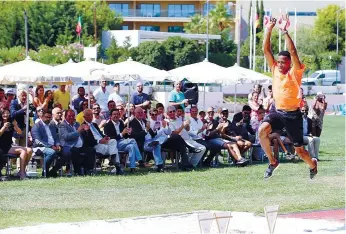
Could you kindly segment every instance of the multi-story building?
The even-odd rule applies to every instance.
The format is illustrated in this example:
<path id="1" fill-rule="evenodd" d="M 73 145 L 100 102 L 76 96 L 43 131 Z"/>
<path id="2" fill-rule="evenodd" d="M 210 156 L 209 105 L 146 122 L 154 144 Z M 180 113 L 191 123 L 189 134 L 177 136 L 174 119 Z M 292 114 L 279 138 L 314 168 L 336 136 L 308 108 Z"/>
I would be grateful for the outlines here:
<path id="1" fill-rule="evenodd" d="M 192 16 L 196 14 L 200 14 L 205 15 L 207 11 L 207 6 L 205 0 L 164 0 L 112 0 L 108 2 L 110 8 L 123 17 L 122 30 L 143 30 L 150 31 L 173 32 L 184 32 L 184 24 L 190 21 Z M 233 13 L 235 7 L 231 7 L 231 1 L 224 2 L 228 4 L 226 6 L 231 16 L 236 16 Z M 209 3 L 209 10 L 213 9 L 218 0 L 211 0 Z"/>

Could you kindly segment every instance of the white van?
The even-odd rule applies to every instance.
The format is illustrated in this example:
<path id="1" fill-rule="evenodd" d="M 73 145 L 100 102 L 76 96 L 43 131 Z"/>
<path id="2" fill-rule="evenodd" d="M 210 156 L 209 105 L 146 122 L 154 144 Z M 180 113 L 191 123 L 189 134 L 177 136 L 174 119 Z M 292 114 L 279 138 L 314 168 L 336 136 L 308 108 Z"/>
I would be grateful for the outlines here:
<path id="1" fill-rule="evenodd" d="M 319 70 L 310 75 L 310 77 L 302 79 L 302 84 L 305 85 L 316 85 L 329 86 L 338 84 L 341 80 L 340 75 L 340 71 L 338 70 Z"/>

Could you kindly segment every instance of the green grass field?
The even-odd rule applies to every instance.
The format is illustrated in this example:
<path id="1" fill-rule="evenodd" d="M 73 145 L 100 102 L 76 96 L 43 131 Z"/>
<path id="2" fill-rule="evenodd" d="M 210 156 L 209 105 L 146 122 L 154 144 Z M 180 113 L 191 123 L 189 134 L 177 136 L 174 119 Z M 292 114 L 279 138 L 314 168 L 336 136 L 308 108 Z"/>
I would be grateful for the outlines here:
<path id="1" fill-rule="evenodd" d="M 322 135 L 319 172 L 315 180 L 309 180 L 308 166 L 303 163 L 282 163 L 274 177 L 268 180 L 263 180 L 263 174 L 267 166 L 266 164 L 255 164 L 245 168 L 225 167 L 210 169 L 202 169 L 191 172 L 145 173 L 120 177 L 114 176 L 77 177 L 69 178 L 47 179 L 34 179 L 27 181 L 0 182 L 1 199 L 0 204 L 0 228 L 15 226 L 25 226 L 43 223 L 83 221 L 94 219 L 112 219 L 116 218 L 200 210 L 224 210 L 263 213 L 263 206 L 279 204 L 281 213 L 338 208 L 345 208 L 345 118 L 340 116 L 326 116 Z"/>

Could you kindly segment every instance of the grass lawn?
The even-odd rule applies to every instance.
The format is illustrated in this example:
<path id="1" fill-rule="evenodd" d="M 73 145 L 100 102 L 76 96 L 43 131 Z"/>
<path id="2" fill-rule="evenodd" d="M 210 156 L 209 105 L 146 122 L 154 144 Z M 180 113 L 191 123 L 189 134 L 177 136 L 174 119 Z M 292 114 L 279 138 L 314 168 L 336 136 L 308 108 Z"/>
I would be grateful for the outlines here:
<path id="1" fill-rule="evenodd" d="M 34 179 L 27 181 L 13 181 L 0 183 L 1 198 L 0 203 L 0 229 L 12 226 L 25 226 L 43 223 L 83 221 L 94 219 L 107 219 L 178 212 L 185 212 L 197 210 L 224 210 L 263 213 L 263 207 L 267 205 L 279 204 L 281 213 L 326 209 L 345 208 L 345 118 L 340 116 L 326 116 L 322 135 L 319 172 L 315 180 L 309 180 L 308 166 L 303 163 L 282 163 L 275 176 L 267 181 L 262 178 L 267 164 L 255 164 L 245 168 L 225 167 L 213 169 L 202 169 L 192 172 L 170 172 L 162 174 L 150 173 L 120 177 L 116 176 L 75 177 L 71 178 L 45 179 Z"/>

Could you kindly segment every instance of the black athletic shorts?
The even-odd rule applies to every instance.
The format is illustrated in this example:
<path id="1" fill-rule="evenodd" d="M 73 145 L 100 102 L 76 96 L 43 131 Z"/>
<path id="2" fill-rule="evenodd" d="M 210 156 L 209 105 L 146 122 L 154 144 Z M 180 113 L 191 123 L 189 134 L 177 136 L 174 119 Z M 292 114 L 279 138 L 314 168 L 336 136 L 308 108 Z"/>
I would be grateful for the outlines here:
<path id="1" fill-rule="evenodd" d="M 271 126 L 273 132 L 281 131 L 285 128 L 288 135 L 292 138 L 294 146 L 299 147 L 303 145 L 303 120 L 301 112 L 299 108 L 297 110 L 293 111 L 288 111 L 278 110 L 272 107 L 268 115 L 264 118 L 263 122 L 268 122 Z"/>

